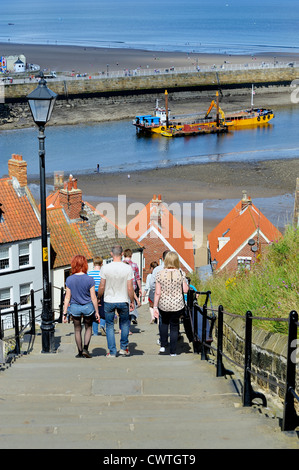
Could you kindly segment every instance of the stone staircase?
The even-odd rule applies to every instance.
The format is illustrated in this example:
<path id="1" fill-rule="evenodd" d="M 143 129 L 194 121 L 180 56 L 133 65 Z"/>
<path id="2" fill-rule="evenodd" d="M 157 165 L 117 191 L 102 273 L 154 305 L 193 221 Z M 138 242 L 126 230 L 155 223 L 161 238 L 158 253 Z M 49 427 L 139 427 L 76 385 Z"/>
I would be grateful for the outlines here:
<path id="1" fill-rule="evenodd" d="M 133 333 L 130 337 L 130 357 L 106 358 L 107 345 L 105 336 L 93 337 L 90 345 L 91 359 L 77 359 L 72 324 L 58 324 L 54 333 L 58 351 L 53 354 L 42 354 L 40 333 L 36 337 L 33 350 L 30 354 L 19 357 L 11 366 L 0 372 L 0 440 L 2 449 L 76 449 L 172 449 L 178 453 L 180 449 L 249 449 L 290 449 L 299 447 L 297 433 L 281 433 L 277 418 L 269 417 L 253 408 L 243 408 L 235 377 L 216 378 L 214 362 L 201 361 L 200 355 L 195 354 L 185 335 L 179 342 L 177 357 L 159 354 L 157 325 L 150 325 L 147 305 L 140 307 L 138 325 L 132 326 Z M 119 346 L 119 337 L 116 324 L 116 339 Z"/>

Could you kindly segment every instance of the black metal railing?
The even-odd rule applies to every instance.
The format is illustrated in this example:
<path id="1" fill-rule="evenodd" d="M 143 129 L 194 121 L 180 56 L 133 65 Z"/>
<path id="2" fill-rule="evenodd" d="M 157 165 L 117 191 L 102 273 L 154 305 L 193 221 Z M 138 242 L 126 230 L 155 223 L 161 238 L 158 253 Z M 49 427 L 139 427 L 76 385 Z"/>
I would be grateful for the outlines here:
<path id="1" fill-rule="evenodd" d="M 187 304 L 191 322 L 193 335 L 193 344 L 194 352 L 201 353 L 201 359 L 206 360 L 212 349 L 216 354 L 216 376 L 219 377 L 227 375 L 232 375 L 235 373 L 224 366 L 223 357 L 238 367 L 243 369 L 243 387 L 242 402 L 244 407 L 253 406 L 253 400 L 257 398 L 262 400 L 263 406 L 267 406 L 267 401 L 265 395 L 254 390 L 251 383 L 251 377 L 254 376 L 265 381 L 265 376 L 252 370 L 252 320 L 282 322 L 288 322 L 287 357 L 285 384 L 281 384 L 271 380 L 270 376 L 267 379 L 268 383 L 276 387 L 283 388 L 284 393 L 283 414 L 283 418 L 281 422 L 281 431 L 294 431 L 299 425 L 299 417 L 296 411 L 295 400 L 299 402 L 299 397 L 296 391 L 296 364 L 298 324 L 298 313 L 294 310 L 291 311 L 288 318 L 273 318 L 253 316 L 251 311 L 247 311 L 245 316 L 225 312 L 222 305 L 219 305 L 216 316 L 214 307 L 208 308 L 208 301 L 211 300 L 211 291 L 201 292 L 188 291 Z M 223 352 L 223 335 L 224 314 L 243 319 L 245 323 L 244 352 L 244 364 L 239 364 Z M 212 346 L 213 328 L 217 319 L 217 347 Z M 199 305 L 200 295 L 205 295 L 205 299 L 202 306 Z"/>
<path id="2" fill-rule="evenodd" d="M 3 359 L 0 354 L 0 363 L 4 364 L 16 356 L 21 355 L 21 341 L 23 336 L 28 335 L 29 339 L 27 349 L 23 354 L 27 354 L 32 350 L 36 333 L 36 324 L 41 316 L 42 307 L 37 308 L 35 304 L 35 294 L 42 290 L 41 289 L 34 291 L 33 288 L 30 292 L 30 302 L 25 305 L 16 302 L 12 305 L 7 305 L 0 307 L 0 340 L 8 344 L 12 345 L 7 354 L 3 354 Z M 58 310 L 59 317 L 54 321 L 58 323 L 62 322 L 64 294 L 64 288 L 53 287 L 60 290 L 60 302 Z M 56 312 L 52 308 L 53 314 L 53 319 Z M 5 324 L 11 325 L 5 328 Z"/>

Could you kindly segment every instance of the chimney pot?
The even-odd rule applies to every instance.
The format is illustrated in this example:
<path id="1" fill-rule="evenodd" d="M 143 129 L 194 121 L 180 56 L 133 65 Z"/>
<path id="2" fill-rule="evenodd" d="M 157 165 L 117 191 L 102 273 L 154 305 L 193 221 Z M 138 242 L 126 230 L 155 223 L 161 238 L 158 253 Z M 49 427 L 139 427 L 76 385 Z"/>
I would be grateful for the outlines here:
<path id="1" fill-rule="evenodd" d="M 70 175 L 68 181 L 64 182 L 64 186 L 62 190 L 61 188 L 59 194 L 59 199 L 60 203 L 66 212 L 68 216 L 71 220 L 74 219 L 78 219 L 80 216 L 80 212 L 82 208 L 82 191 L 77 188 L 77 179 Z"/>
<path id="2" fill-rule="evenodd" d="M 9 176 L 10 178 L 15 177 L 18 181 L 21 187 L 23 187 L 27 185 L 27 162 L 23 160 L 21 155 L 16 154 L 12 154 L 12 158 L 8 161 L 8 168 Z"/>
<path id="3" fill-rule="evenodd" d="M 252 203 L 251 198 L 247 196 L 247 191 L 245 190 L 242 191 L 243 194 L 241 204 L 241 210 L 244 210 L 248 205 L 252 205 Z"/>

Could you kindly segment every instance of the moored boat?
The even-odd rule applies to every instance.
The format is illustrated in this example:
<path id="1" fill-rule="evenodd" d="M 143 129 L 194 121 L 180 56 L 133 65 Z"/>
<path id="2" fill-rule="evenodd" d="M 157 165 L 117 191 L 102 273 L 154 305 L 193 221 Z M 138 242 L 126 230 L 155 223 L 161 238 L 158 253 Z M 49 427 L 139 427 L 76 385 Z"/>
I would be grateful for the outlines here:
<path id="1" fill-rule="evenodd" d="M 263 108 L 251 108 L 253 109 L 242 110 L 234 113 L 226 114 L 225 121 L 227 124 L 234 128 L 238 128 L 247 126 L 260 125 L 268 123 L 272 119 L 274 118 L 274 114 L 272 110 Z"/>
<path id="2" fill-rule="evenodd" d="M 165 136 L 184 135 L 194 135 L 206 133 L 216 132 L 226 132 L 228 128 L 235 129 L 251 126 L 267 124 L 270 120 L 274 118 L 274 114 L 271 109 L 263 108 L 253 108 L 253 86 L 252 91 L 251 108 L 225 114 L 219 105 L 219 95 L 216 91 L 216 101 L 212 101 L 208 110 L 205 115 L 194 114 L 171 117 L 168 107 L 168 94 L 165 90 L 165 107 L 160 107 L 157 99 L 156 106 L 154 115 L 138 115 L 133 122 L 137 130 L 143 132 L 160 134 Z M 210 117 L 210 113 L 214 107 L 216 110 L 216 117 Z M 192 126 L 193 132 L 189 131 L 186 126 Z"/>

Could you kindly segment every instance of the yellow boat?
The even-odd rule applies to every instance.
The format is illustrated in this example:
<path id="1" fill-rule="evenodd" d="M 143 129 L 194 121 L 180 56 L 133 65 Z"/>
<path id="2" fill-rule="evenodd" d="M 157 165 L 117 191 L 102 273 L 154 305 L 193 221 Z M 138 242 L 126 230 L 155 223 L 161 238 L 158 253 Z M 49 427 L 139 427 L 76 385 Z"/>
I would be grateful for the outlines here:
<path id="1" fill-rule="evenodd" d="M 251 108 L 225 114 L 219 105 L 219 93 L 216 91 L 216 101 L 212 101 L 209 108 L 204 117 L 197 115 L 185 115 L 174 118 L 169 118 L 168 101 L 168 94 L 166 89 L 165 94 L 165 107 L 159 107 L 157 102 L 154 115 L 140 115 L 136 117 L 133 123 L 139 131 L 158 134 L 171 137 L 166 133 L 173 135 L 172 129 L 179 130 L 183 124 L 195 126 L 205 126 L 208 128 L 219 128 L 222 132 L 224 127 L 235 129 L 266 124 L 275 117 L 272 109 L 260 108 L 253 108 L 253 95 L 254 93 L 252 85 L 252 93 Z M 216 110 L 216 117 L 212 118 L 209 115 L 214 107 Z"/>
<path id="2" fill-rule="evenodd" d="M 268 109 L 260 108 L 256 108 L 254 109 L 250 109 L 232 113 L 226 115 L 225 119 L 225 123 L 231 127 L 235 128 L 239 128 L 249 126 L 260 125 L 268 123 L 272 119 L 274 118 L 274 114 L 272 110 Z"/>
<path id="3" fill-rule="evenodd" d="M 249 126 L 260 125 L 268 123 L 272 119 L 274 118 L 274 114 L 272 110 L 263 108 L 253 108 L 253 96 L 254 92 L 252 87 L 251 109 L 242 110 L 225 114 L 220 107 L 218 99 L 219 95 L 217 91 L 216 94 L 217 102 L 212 101 L 210 106 L 204 118 L 207 119 L 213 107 L 216 108 L 218 115 L 221 114 L 221 119 L 218 116 L 218 121 L 219 123 L 219 118 L 221 123 L 232 128 L 237 128 Z M 212 124 L 216 124 L 215 120 Z"/>

